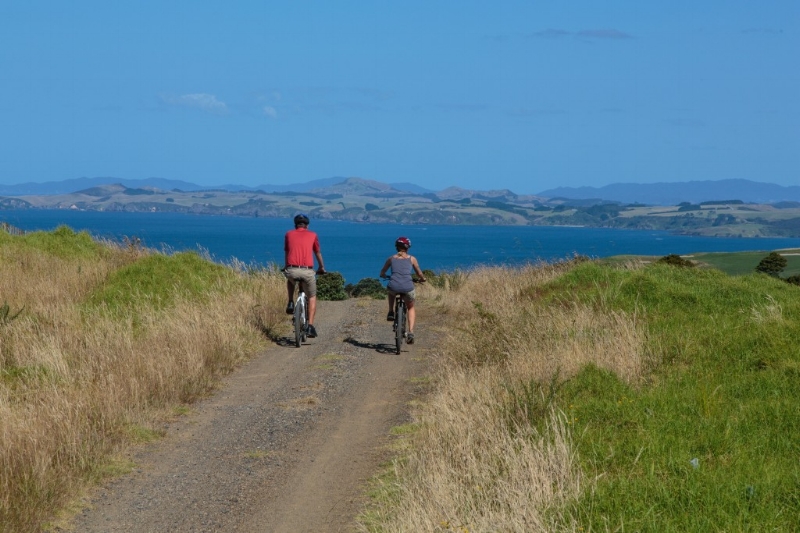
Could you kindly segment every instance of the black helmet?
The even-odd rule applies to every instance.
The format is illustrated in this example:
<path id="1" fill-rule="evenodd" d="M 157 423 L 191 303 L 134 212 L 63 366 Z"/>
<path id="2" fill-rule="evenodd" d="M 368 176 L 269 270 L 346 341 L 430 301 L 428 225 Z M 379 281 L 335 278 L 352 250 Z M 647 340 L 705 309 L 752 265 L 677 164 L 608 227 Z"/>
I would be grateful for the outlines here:
<path id="1" fill-rule="evenodd" d="M 298 213 L 294 218 L 294 222 L 295 226 L 302 224 L 308 226 L 310 221 L 309 222 L 309 218 L 306 214 L 302 213 Z"/>

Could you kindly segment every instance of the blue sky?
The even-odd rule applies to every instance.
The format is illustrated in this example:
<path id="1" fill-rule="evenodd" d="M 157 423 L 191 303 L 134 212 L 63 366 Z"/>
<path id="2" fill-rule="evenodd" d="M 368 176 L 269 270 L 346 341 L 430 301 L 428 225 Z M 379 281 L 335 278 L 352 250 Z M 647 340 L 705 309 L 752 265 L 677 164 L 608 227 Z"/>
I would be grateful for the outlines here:
<path id="1" fill-rule="evenodd" d="M 507 188 L 519 193 L 536 193 L 554 187 L 742 178 L 785 185 L 800 185 L 800 1 L 637 1 L 336 1 L 141 1 L 133 2 L 6 0 L 0 3 L 0 183 L 10 184 L 105 176 L 129 179 L 158 177 L 202 184 L 289 184 L 337 176 L 414 183 L 437 191 L 452 185 L 481 190 Z"/>

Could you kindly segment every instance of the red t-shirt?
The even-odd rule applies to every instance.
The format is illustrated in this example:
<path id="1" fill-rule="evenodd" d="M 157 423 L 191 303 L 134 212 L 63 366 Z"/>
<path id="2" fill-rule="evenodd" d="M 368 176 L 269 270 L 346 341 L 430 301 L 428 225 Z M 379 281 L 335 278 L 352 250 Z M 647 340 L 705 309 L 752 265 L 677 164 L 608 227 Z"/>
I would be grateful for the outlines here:
<path id="1" fill-rule="evenodd" d="M 317 234 L 305 228 L 299 228 L 288 231 L 285 235 L 285 244 L 284 246 L 286 262 L 286 266 L 290 265 L 314 267 L 314 253 L 320 251 L 320 245 L 318 239 Z"/>

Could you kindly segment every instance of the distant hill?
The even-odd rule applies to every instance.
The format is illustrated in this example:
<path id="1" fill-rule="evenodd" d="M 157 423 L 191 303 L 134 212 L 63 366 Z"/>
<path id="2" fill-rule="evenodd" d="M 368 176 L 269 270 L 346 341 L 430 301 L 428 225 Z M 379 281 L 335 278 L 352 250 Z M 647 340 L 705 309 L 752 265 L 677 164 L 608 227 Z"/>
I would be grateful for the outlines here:
<path id="1" fill-rule="evenodd" d="M 437 192 L 415 193 L 377 181 L 358 178 L 336 178 L 331 181 L 320 180 L 274 192 L 232 186 L 211 188 L 164 180 L 125 180 L 131 187 L 110 179 L 74 180 L 54 186 L 50 190 L 90 185 L 64 194 L 0 195 L 0 222 L 3 210 L 33 208 L 117 212 L 162 212 L 213 215 L 290 218 L 302 210 L 314 219 L 377 223 L 415 224 L 575 226 L 659 230 L 685 234 L 726 237 L 800 237 L 800 202 L 787 199 L 796 187 L 771 186 L 779 195 L 766 197 L 783 199 L 770 204 L 754 202 L 762 184 L 754 184 L 752 189 L 718 186 L 702 196 L 691 184 L 678 184 L 680 194 L 673 205 L 658 205 L 647 196 L 636 196 L 637 203 L 595 198 L 606 193 L 590 189 L 595 199 L 570 199 L 517 194 L 507 189 L 480 191 L 451 187 Z"/>
<path id="2" fill-rule="evenodd" d="M 645 184 L 627 183 L 613 184 L 601 187 L 562 187 L 543 191 L 538 195 L 549 198 L 582 199 L 593 199 L 618 202 L 626 204 L 638 203 L 649 205 L 675 205 L 685 202 L 695 203 L 719 200 L 741 200 L 748 203 L 774 203 L 788 201 L 800 201 L 800 186 L 784 186 L 741 179 L 725 179 L 727 180 Z"/>
<path id="3" fill-rule="evenodd" d="M 684 202 L 697 203 L 712 201 L 740 200 L 746 203 L 777 204 L 800 201 L 800 186 L 785 186 L 739 179 L 645 184 L 621 183 L 598 187 L 563 187 L 546 190 L 534 195 L 519 195 L 507 189 L 491 190 L 471 190 L 453 186 L 436 192 L 411 183 L 387 183 L 359 178 L 333 177 L 286 185 L 264 184 L 253 186 L 231 184 L 204 186 L 184 181 L 159 178 L 135 179 L 122 179 L 111 177 L 97 177 L 38 183 L 28 183 L 13 185 L 0 185 L 0 196 L 11 197 L 67 194 L 110 185 L 120 185 L 133 189 L 156 189 L 164 191 L 197 192 L 201 191 L 260 192 L 269 194 L 310 193 L 321 195 L 362 195 L 389 198 L 407 195 L 425 196 L 433 200 L 465 201 L 470 200 L 485 200 L 525 205 L 548 204 L 592 205 L 612 202 L 658 206 L 677 205 Z"/>
<path id="4" fill-rule="evenodd" d="M 178 180 L 171 180 L 159 178 L 135 179 L 122 179 L 111 177 L 96 177 L 94 178 L 81 178 L 39 183 L 32 182 L 13 185 L 0 185 L 0 196 L 52 195 L 61 194 L 67 194 L 78 191 L 106 185 L 117 184 L 132 188 L 152 187 L 167 191 L 177 189 L 189 192 L 201 190 L 206 188 L 195 184 Z"/>
<path id="5" fill-rule="evenodd" d="M 324 189 L 341 184 L 349 178 L 342 177 L 333 177 L 286 185 L 264 184 L 253 186 L 237 184 L 228 184 L 209 186 L 204 186 L 179 180 L 171 180 L 159 178 L 135 179 L 124 179 L 112 177 L 97 177 L 93 178 L 80 178 L 39 183 L 30 182 L 21 184 L 9 185 L 0 185 L 0 196 L 54 195 L 67 194 L 92 188 L 118 184 L 131 188 L 154 188 L 167 191 L 176 190 L 187 192 L 193 192 L 207 190 L 218 190 L 235 192 L 240 191 L 262 191 L 268 193 L 294 192 L 301 193 Z M 427 194 L 433 191 L 412 183 L 393 183 L 387 185 L 398 191 L 409 192 L 415 194 Z"/>

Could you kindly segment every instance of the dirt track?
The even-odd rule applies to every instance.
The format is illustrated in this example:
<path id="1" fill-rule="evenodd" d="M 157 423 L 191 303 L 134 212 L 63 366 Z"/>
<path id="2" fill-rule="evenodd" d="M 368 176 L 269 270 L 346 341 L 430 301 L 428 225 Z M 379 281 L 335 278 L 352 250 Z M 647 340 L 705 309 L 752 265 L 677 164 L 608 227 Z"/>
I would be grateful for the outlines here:
<path id="1" fill-rule="evenodd" d="M 417 343 L 404 346 L 402 355 L 395 354 L 391 326 L 385 319 L 385 302 L 372 300 L 349 300 L 341 302 L 320 302 L 316 324 L 320 336 L 297 349 L 287 337 L 227 378 L 216 395 L 196 406 L 194 413 L 167 427 L 167 437 L 137 453 L 135 473 L 116 480 L 98 491 L 88 507 L 72 524 L 77 532 L 342 532 L 354 530 L 354 519 L 363 504 L 364 485 L 389 455 L 390 429 L 409 420 L 409 400 L 419 393 L 412 378 L 426 375 L 427 336 L 424 320 L 417 329 Z"/>

